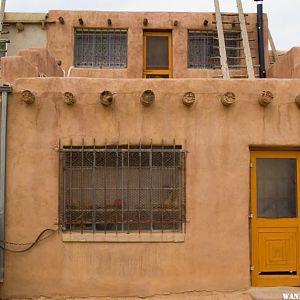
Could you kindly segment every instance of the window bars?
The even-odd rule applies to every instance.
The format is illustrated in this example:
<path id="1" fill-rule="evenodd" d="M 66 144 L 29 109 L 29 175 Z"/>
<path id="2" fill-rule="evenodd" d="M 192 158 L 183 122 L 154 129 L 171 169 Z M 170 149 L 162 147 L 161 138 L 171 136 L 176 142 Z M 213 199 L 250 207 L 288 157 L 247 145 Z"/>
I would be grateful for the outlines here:
<path id="1" fill-rule="evenodd" d="M 218 38 L 217 32 L 209 31 L 189 31 L 188 36 L 188 68 L 216 69 L 220 68 L 220 64 Z M 224 32 L 225 39 L 226 51 L 227 55 L 227 59 L 229 68 L 235 68 L 235 66 L 239 65 L 240 49 L 240 32 Z"/>
<path id="2" fill-rule="evenodd" d="M 185 153 L 180 145 L 126 145 L 85 146 L 83 142 L 81 146 L 76 146 L 60 146 L 60 222 L 62 229 L 67 231 L 108 232 L 161 232 L 168 231 L 181 232 L 185 223 Z"/>
<path id="3" fill-rule="evenodd" d="M 75 34 L 75 66 L 82 67 L 111 68 L 127 68 L 127 30 L 117 29 L 108 30 L 92 29 L 76 29 Z"/>

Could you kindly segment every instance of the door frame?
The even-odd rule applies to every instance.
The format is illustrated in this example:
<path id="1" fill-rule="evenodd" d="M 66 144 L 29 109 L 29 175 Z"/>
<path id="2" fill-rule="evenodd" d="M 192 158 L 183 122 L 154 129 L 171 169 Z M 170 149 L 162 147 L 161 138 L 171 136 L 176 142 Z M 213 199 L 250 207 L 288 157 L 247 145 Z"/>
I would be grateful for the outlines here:
<path id="1" fill-rule="evenodd" d="M 251 282 L 252 286 L 282 286 L 284 285 L 295 286 L 300 284 L 300 257 L 299 253 L 300 245 L 300 170 L 300 151 L 281 151 L 277 150 L 271 151 L 251 151 L 250 156 L 251 160 L 250 183 L 250 235 L 251 252 L 250 254 L 251 264 Z M 259 275 L 259 268 L 258 237 L 258 227 L 264 227 L 269 228 L 268 219 L 261 218 L 257 218 L 257 196 L 256 189 L 257 185 L 256 174 L 256 158 L 296 158 L 297 173 L 297 218 L 276 219 L 272 219 L 274 223 L 278 222 L 278 226 L 272 227 L 270 231 L 278 232 L 280 227 L 284 228 L 295 229 L 296 231 L 296 243 L 297 247 L 296 252 L 296 261 L 297 275 Z"/>
<path id="2" fill-rule="evenodd" d="M 143 31 L 143 77 L 146 78 L 148 74 L 149 75 L 166 75 L 170 76 L 167 78 L 172 78 L 173 76 L 173 65 L 172 60 L 173 62 L 172 53 L 172 32 L 170 31 Z M 150 70 L 146 68 L 146 55 L 147 37 L 150 36 L 167 36 L 168 38 L 168 51 L 169 65 L 169 69 L 166 69 Z"/>

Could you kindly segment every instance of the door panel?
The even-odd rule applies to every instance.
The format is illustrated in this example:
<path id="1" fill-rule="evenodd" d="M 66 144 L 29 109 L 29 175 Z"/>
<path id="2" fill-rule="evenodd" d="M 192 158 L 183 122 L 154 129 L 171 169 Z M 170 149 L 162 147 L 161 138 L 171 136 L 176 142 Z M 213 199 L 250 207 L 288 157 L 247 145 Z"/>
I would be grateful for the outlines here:
<path id="1" fill-rule="evenodd" d="M 270 232 L 271 230 L 267 228 L 264 229 L 260 229 L 258 233 L 258 241 L 259 263 L 261 273 L 277 273 L 288 272 L 291 274 L 297 272 L 297 268 L 296 264 L 297 260 L 296 255 L 296 239 L 297 241 L 296 231 L 293 227 L 283 232 L 276 230 L 274 232 Z"/>
<path id="2" fill-rule="evenodd" d="M 299 184 L 298 180 L 299 176 L 299 152 L 279 152 L 257 151 L 251 153 L 251 161 L 252 165 L 251 172 L 251 233 L 252 251 L 251 255 L 252 265 L 252 285 L 261 286 L 296 285 L 300 284 L 299 275 L 299 204 Z"/>
<path id="3" fill-rule="evenodd" d="M 167 78 L 172 77 L 172 59 L 171 52 L 172 54 L 171 47 L 171 32 L 144 32 L 144 77 L 149 78 Z"/>

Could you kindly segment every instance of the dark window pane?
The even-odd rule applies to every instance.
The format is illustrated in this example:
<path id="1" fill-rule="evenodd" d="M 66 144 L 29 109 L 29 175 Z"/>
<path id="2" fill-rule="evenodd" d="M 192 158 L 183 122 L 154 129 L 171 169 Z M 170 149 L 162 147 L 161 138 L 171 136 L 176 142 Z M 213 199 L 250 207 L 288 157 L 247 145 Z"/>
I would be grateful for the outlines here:
<path id="1" fill-rule="evenodd" d="M 166 36 L 147 36 L 146 39 L 146 67 L 149 71 L 150 70 L 169 69 L 169 65 L 168 44 L 168 37 Z"/>
<path id="2" fill-rule="evenodd" d="M 66 230 L 104 231 L 115 231 L 128 232 L 165 230 L 174 231 L 181 231 L 185 218 L 184 180 L 183 175 L 185 155 L 180 145 L 110 145 L 106 146 L 83 146 L 63 147 L 61 155 L 61 189 L 62 200 L 60 213 L 62 226 Z"/>
<path id="3" fill-rule="evenodd" d="M 88 30 L 76 30 L 75 41 L 76 44 L 75 48 L 76 66 L 90 67 L 109 68 L 127 68 L 127 31 L 115 29 L 116 30 L 102 30 L 90 29 Z"/>
<path id="4" fill-rule="evenodd" d="M 264 218 L 293 218 L 297 217 L 297 186 L 296 159 L 261 159 L 257 159 L 257 217 Z"/>
<path id="5" fill-rule="evenodd" d="M 188 68 L 195 68 L 212 69 L 221 68 L 220 64 L 219 51 L 218 36 L 217 32 L 201 31 L 189 31 L 188 36 Z M 235 68 L 234 66 L 239 64 L 240 49 L 238 49 L 240 46 L 240 32 L 233 32 L 231 33 L 225 32 L 224 35 L 225 40 L 228 66 L 231 68 Z"/>

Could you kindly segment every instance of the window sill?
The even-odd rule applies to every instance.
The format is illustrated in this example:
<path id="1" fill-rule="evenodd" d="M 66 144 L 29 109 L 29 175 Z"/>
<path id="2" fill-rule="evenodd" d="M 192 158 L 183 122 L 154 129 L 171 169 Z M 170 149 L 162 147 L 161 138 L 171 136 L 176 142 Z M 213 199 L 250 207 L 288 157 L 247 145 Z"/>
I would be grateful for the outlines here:
<path id="1" fill-rule="evenodd" d="M 167 232 L 161 233 L 128 233 L 130 234 L 124 233 L 87 233 L 71 232 L 62 233 L 62 238 L 64 242 L 110 242 L 114 243 L 123 242 L 129 243 L 148 242 L 156 243 L 159 242 L 184 242 L 185 238 L 184 233 L 171 233 Z"/>

